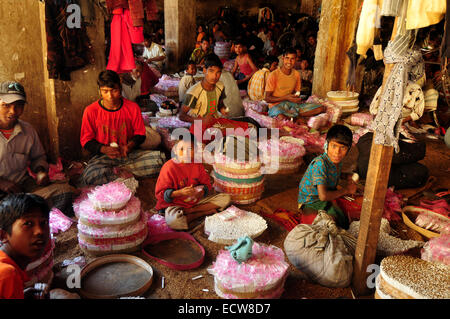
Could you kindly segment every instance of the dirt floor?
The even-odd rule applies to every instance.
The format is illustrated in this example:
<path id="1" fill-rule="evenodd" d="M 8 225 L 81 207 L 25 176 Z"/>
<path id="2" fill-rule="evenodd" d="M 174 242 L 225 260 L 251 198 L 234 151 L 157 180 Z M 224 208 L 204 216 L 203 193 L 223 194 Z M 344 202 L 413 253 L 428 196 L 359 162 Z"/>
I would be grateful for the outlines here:
<path id="1" fill-rule="evenodd" d="M 175 271 L 148 258 L 139 252 L 133 254 L 146 260 L 152 267 L 154 271 L 153 283 L 144 296 L 151 299 L 169 298 L 202 299 L 211 299 L 220 298 L 215 294 L 213 276 L 207 273 L 207 269 L 215 259 L 219 250 L 225 246 L 209 241 L 203 231 L 202 224 L 192 234 L 201 245 L 205 248 L 206 254 L 203 264 L 198 269 L 185 271 Z M 312 159 L 313 155 L 309 155 L 299 173 L 285 176 L 270 175 L 266 176 L 266 187 L 262 200 L 257 203 L 240 207 L 257 213 L 263 211 L 267 213 L 278 208 L 283 208 L 290 210 L 296 210 L 296 189 L 308 162 Z M 351 288 L 339 289 L 328 288 L 309 282 L 303 274 L 291 265 L 282 298 L 291 299 L 308 298 L 353 298 Z M 438 179 L 431 189 L 450 188 L 450 151 L 441 140 L 427 140 L 427 157 L 422 161 L 429 169 L 431 174 Z M 56 236 L 56 247 L 54 252 L 55 262 L 55 273 L 60 269 L 59 264 L 66 259 L 72 259 L 83 254 L 77 243 L 77 229 L 75 223 L 69 230 Z M 288 232 L 281 226 L 267 218 L 268 228 L 256 241 L 277 246 L 283 249 L 283 243 Z M 141 180 L 137 193 L 145 210 L 149 210 L 155 205 L 154 190 L 156 179 Z M 403 224 L 392 225 L 404 239 L 424 239 L 421 235 Z M 352 152 L 345 164 L 344 172 L 352 169 L 357 157 L 356 148 L 352 148 Z M 54 286 L 67 289 L 64 284 L 64 276 L 60 273 L 55 277 Z M 203 274 L 203 278 L 193 281 L 192 278 Z M 402 192 L 406 195 L 412 194 L 414 190 Z M 87 262 L 92 260 L 96 257 L 86 256 Z M 162 277 L 164 277 L 165 287 L 161 288 Z M 201 291 L 208 288 L 208 292 Z"/>

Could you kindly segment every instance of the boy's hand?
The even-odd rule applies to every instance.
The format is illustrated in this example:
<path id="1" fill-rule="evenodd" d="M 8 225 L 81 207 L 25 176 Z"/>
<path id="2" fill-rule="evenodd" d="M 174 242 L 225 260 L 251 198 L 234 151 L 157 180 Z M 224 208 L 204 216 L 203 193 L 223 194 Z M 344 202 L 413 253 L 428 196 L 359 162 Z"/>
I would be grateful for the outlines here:
<path id="1" fill-rule="evenodd" d="M 294 103 L 299 104 L 303 101 L 302 100 L 301 98 L 294 95 L 295 94 L 291 94 L 289 95 L 287 100 Z"/>
<path id="2" fill-rule="evenodd" d="M 100 152 L 103 154 L 104 154 L 113 159 L 118 158 L 121 156 L 121 155 L 120 151 L 118 147 L 103 146 L 100 148 Z"/>
<path id="3" fill-rule="evenodd" d="M 50 182 L 49 177 L 47 172 L 41 171 L 37 173 L 36 180 L 36 184 L 40 186 L 45 186 L 49 184 Z"/>
<path id="4" fill-rule="evenodd" d="M 20 186 L 15 183 L 5 179 L 0 178 L 0 190 L 6 193 L 18 193 L 22 191 Z"/>
<path id="5" fill-rule="evenodd" d="M 356 193 L 357 189 L 357 185 L 353 182 L 349 182 L 349 183 L 346 188 L 347 192 L 347 194 L 355 195 L 354 194 Z"/>
<path id="6" fill-rule="evenodd" d="M 130 152 L 131 152 L 135 145 L 134 142 L 130 141 L 127 145 L 118 147 L 120 148 L 120 153 L 121 157 L 127 157 Z"/>
<path id="7" fill-rule="evenodd" d="M 179 190 L 180 191 L 180 195 L 187 197 L 195 197 L 197 193 L 194 187 L 191 185 L 192 186 L 185 187 Z"/>

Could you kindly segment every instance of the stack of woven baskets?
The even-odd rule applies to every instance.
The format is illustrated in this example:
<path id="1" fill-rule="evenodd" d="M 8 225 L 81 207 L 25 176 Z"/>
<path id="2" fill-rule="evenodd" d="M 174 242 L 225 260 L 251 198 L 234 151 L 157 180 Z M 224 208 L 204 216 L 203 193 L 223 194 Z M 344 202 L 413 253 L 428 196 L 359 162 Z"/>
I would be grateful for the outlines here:
<path id="1" fill-rule="evenodd" d="M 359 109 L 359 103 L 358 96 L 359 98 L 359 93 L 355 92 L 341 91 L 329 91 L 327 94 L 328 99 L 338 105 L 342 107 L 342 113 L 353 113 L 358 111 Z"/>

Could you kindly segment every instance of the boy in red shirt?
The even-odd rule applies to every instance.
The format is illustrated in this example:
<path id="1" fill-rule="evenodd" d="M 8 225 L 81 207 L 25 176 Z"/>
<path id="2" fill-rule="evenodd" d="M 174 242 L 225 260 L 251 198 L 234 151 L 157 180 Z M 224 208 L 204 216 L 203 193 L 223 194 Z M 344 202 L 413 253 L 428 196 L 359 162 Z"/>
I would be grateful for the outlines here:
<path id="1" fill-rule="evenodd" d="M 223 211 L 230 203 L 231 199 L 230 195 L 222 193 L 208 196 L 212 189 L 210 178 L 205 169 L 202 163 L 194 163 L 194 145 L 197 143 L 195 138 L 192 134 L 188 134 L 179 140 L 173 149 L 175 157 L 164 164 L 157 181 L 155 191 L 157 202 L 155 209 L 160 213 L 165 213 L 165 218 L 169 227 L 179 230 L 188 229 L 188 223 L 194 219 L 215 213 L 218 209 Z"/>
<path id="2" fill-rule="evenodd" d="M 24 299 L 24 282 L 30 280 L 24 270 L 30 262 L 39 258 L 43 253 L 50 239 L 49 222 L 49 207 L 43 198 L 36 194 L 18 194 L 8 195 L 0 204 L 0 239 L 2 243 L 0 246 L 0 299 Z"/>
<path id="3" fill-rule="evenodd" d="M 137 104 L 126 99 L 121 96 L 121 84 L 119 75 L 115 71 L 107 70 L 99 74 L 98 83 L 101 99 L 86 107 L 83 115 L 80 140 L 82 147 L 94 155 L 83 172 L 82 178 L 86 185 L 98 185 L 105 184 L 129 173 L 139 177 L 148 177 L 157 175 L 165 159 L 165 154 L 155 150 L 147 151 L 138 149 L 147 136 L 140 108 Z"/>

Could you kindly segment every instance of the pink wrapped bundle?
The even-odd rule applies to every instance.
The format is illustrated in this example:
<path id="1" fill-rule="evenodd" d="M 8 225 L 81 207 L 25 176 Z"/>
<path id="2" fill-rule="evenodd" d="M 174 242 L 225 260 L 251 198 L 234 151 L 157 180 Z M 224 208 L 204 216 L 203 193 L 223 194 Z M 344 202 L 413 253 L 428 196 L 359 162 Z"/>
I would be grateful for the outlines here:
<path id="1" fill-rule="evenodd" d="M 170 232 L 174 232 L 167 224 L 164 217 L 158 214 L 154 214 L 149 218 L 148 219 L 147 223 L 148 229 L 148 233 L 153 236 L 153 235 L 162 234 Z"/>
<path id="2" fill-rule="evenodd" d="M 272 128 L 276 127 L 276 119 L 270 117 L 266 115 L 264 115 L 255 111 L 251 108 L 249 108 L 249 109 L 245 111 L 245 115 L 252 118 L 256 121 L 262 126 L 268 128 Z"/>
<path id="3" fill-rule="evenodd" d="M 361 126 L 365 126 L 369 125 L 372 121 L 373 120 L 373 116 L 369 113 L 355 113 L 351 115 L 350 120 L 350 124 L 352 125 Z"/>
<path id="4" fill-rule="evenodd" d="M 130 201 L 128 203 L 123 209 L 118 212 L 114 211 L 99 211 L 93 208 L 92 204 L 89 199 L 84 200 L 79 204 L 77 208 L 79 216 L 79 222 L 86 224 L 99 225 L 115 225 L 129 223 L 138 220 L 141 210 L 141 205 L 140 201 L 136 197 L 132 196 Z"/>
<path id="5" fill-rule="evenodd" d="M 247 212 L 238 208 L 233 205 L 231 206 L 225 210 L 217 214 L 217 216 L 221 219 L 225 221 L 233 220 L 233 219 L 241 217 L 247 214 Z"/>
<path id="6" fill-rule="evenodd" d="M 423 247 L 421 251 L 421 259 L 432 262 L 440 262 L 450 266 L 450 234 L 446 234 L 439 237 L 431 238 Z"/>
<path id="7" fill-rule="evenodd" d="M 135 234 L 128 236 L 123 237 L 103 238 L 95 238 L 85 237 L 84 235 L 79 233 L 78 236 L 79 240 L 85 243 L 89 243 L 89 244 L 97 246 L 112 245 L 125 245 L 129 243 L 133 243 L 142 238 L 147 236 L 147 229 L 145 226 L 142 230 Z"/>
<path id="8" fill-rule="evenodd" d="M 142 213 L 140 218 L 138 222 L 130 224 L 124 225 L 110 225 L 99 227 L 88 225 L 82 223 L 78 223 L 78 231 L 83 237 L 88 238 L 102 238 L 106 239 L 111 238 L 120 238 L 132 236 L 137 234 L 141 232 L 146 228 L 147 218 L 146 214 Z"/>
<path id="9" fill-rule="evenodd" d="M 262 101 L 254 101 L 246 99 L 247 100 L 243 100 L 243 104 L 245 112 L 246 110 L 250 108 L 257 112 L 262 113 L 267 111 L 268 104 L 266 102 Z"/>
<path id="10" fill-rule="evenodd" d="M 89 241 L 82 240 L 79 236 L 79 244 L 81 248 L 90 252 L 99 253 L 99 252 L 103 254 L 116 252 L 126 250 L 138 249 L 139 245 L 142 244 L 147 237 L 147 228 L 144 231 L 136 235 L 128 237 L 122 238 L 119 240 L 112 240 L 110 241 L 104 240 L 101 242 L 97 242 L 93 243 Z"/>
<path id="11" fill-rule="evenodd" d="M 401 194 L 396 193 L 390 188 L 388 188 L 386 193 L 385 200 L 383 216 L 381 216 L 385 218 L 389 221 L 399 221 L 402 219 L 401 218 L 398 213 L 401 213 L 402 209 L 403 197 Z"/>
<path id="12" fill-rule="evenodd" d="M 96 210 L 105 211 L 118 210 L 122 208 L 127 204 L 130 199 L 132 195 L 132 191 L 123 183 L 117 182 L 112 182 L 99 186 L 95 187 L 94 190 L 89 193 L 88 196 L 93 206 Z"/>
<path id="13" fill-rule="evenodd" d="M 329 121 L 333 123 L 337 123 L 337 122 L 342 115 L 342 107 L 339 105 L 330 100 L 320 98 L 315 95 L 312 95 L 307 99 L 306 103 L 309 103 L 320 104 L 326 107 L 326 112 L 329 116 Z"/>
<path id="14" fill-rule="evenodd" d="M 49 165 L 48 176 L 51 182 L 52 181 L 57 181 L 66 180 L 66 176 L 64 172 L 63 171 L 63 167 L 62 162 L 60 157 L 58 157 L 57 162 L 56 164 L 51 164 Z M 28 166 L 27 168 L 28 172 L 30 176 L 36 179 L 36 174 L 33 172 L 31 170 Z"/>
<path id="15" fill-rule="evenodd" d="M 164 117 L 158 120 L 158 127 L 165 128 L 181 128 L 179 127 L 189 128 L 191 125 L 191 123 L 179 120 L 177 116 L 167 116 L 169 117 Z"/>
<path id="16" fill-rule="evenodd" d="M 304 156 L 306 152 L 303 146 L 299 144 L 295 143 L 291 143 L 280 140 L 266 140 L 259 143 L 258 147 L 260 151 L 264 154 L 264 156 L 272 159 L 277 158 L 284 162 L 293 162 L 297 161 L 300 157 Z"/>
<path id="17" fill-rule="evenodd" d="M 150 96 L 150 100 L 154 101 L 158 106 L 161 106 L 162 103 L 168 100 L 169 99 L 165 96 L 161 94 L 151 94 Z"/>
<path id="18" fill-rule="evenodd" d="M 58 233 L 60 231 L 64 232 L 70 228 L 73 222 L 71 219 L 66 216 L 58 209 L 54 207 L 54 208 L 51 209 L 49 218 L 49 222 L 50 230 L 52 234 Z"/>
<path id="19" fill-rule="evenodd" d="M 310 117 L 308 120 L 307 124 L 310 128 L 317 129 L 326 126 L 329 120 L 329 116 L 327 113 L 323 113 L 316 116 Z"/>
<path id="20" fill-rule="evenodd" d="M 415 224 L 420 227 L 436 232 L 441 233 L 450 233 L 450 219 L 442 215 L 426 210 L 422 209 L 422 211 L 415 220 Z"/>
<path id="21" fill-rule="evenodd" d="M 245 90 L 239 90 L 241 98 L 243 98 L 247 96 L 247 91 Z"/>
<path id="22" fill-rule="evenodd" d="M 88 200 L 88 193 L 89 193 L 96 187 L 92 186 L 89 186 L 91 187 L 80 188 L 81 192 L 79 196 L 74 200 L 73 205 L 74 212 L 76 217 L 78 218 L 81 216 L 79 215 L 80 209 L 80 205 L 86 200 Z"/>
<path id="23" fill-rule="evenodd" d="M 278 247 L 261 244 L 255 242 L 252 247 L 252 257 L 245 262 L 240 264 L 233 259 L 229 251 L 221 250 L 218 255 L 216 260 L 208 271 L 210 274 L 214 275 L 216 293 L 223 298 L 230 298 L 235 299 L 240 298 L 279 298 L 283 292 L 283 288 L 289 266 L 285 261 L 285 257 L 283 251 Z"/>
<path id="24" fill-rule="evenodd" d="M 176 140 L 171 139 L 171 135 L 169 129 L 160 127 L 157 127 L 157 131 L 161 136 L 163 145 L 167 150 L 171 151 L 176 142 Z"/>
<path id="25" fill-rule="evenodd" d="M 224 63 L 223 64 L 223 69 L 227 71 L 231 72 L 234 66 L 235 60 L 229 60 Z"/>

